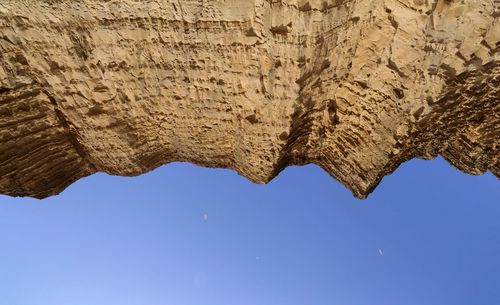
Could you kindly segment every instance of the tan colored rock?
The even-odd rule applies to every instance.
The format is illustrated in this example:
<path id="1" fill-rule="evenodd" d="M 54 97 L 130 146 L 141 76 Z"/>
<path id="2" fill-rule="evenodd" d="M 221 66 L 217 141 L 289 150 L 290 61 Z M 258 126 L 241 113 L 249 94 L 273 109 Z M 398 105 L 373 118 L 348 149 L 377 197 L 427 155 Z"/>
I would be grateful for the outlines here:
<path id="1" fill-rule="evenodd" d="M 58 193 L 75 180 L 98 171 L 119 175 L 137 175 L 173 161 L 187 161 L 204 166 L 232 168 L 255 182 L 266 183 L 288 165 L 318 164 L 360 197 L 368 195 L 382 178 L 397 168 L 399 164 L 414 157 L 431 158 L 441 155 L 458 168 L 474 175 L 489 170 L 500 176 L 500 2 L 496 0 L 253 0 L 1 0 L 0 5 L 0 193 L 16 196 L 44 197 Z"/>

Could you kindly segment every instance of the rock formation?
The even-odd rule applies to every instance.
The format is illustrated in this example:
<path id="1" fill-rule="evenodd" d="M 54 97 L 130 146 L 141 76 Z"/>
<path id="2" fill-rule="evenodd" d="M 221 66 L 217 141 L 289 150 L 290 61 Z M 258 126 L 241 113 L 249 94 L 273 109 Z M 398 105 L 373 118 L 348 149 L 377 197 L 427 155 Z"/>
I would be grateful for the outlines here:
<path id="1" fill-rule="evenodd" d="M 186 161 L 205 166 L 231 168 L 255 182 L 267 182 L 289 165 L 318 164 L 360 198 L 368 195 L 383 177 L 410 158 L 433 158 L 440 154 L 458 168 L 470 174 L 481 174 L 488 170 L 500 176 L 500 2 L 495 0 L 74 0 L 1 0 L 0 5 L 0 193 L 15 196 L 31 196 L 41 198 L 58 193 L 77 179 L 99 171 L 117 175 L 137 175 L 173 161 Z"/>

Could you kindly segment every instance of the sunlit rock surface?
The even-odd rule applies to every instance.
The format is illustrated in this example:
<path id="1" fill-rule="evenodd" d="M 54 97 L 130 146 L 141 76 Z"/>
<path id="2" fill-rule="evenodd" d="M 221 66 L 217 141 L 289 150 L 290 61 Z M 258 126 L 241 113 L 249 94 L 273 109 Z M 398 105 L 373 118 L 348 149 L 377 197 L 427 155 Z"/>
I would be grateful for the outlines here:
<path id="1" fill-rule="evenodd" d="M 433 158 L 440 154 L 461 170 L 475 175 L 489 170 L 500 176 L 500 2 L 480 0 L 285 0 L 119 0 L 1 0 L 0 5 L 0 192 L 6 195 L 44 197 L 58 193 L 77 179 L 99 171 L 117 175 L 137 175 L 173 161 L 187 161 L 204 166 L 232 168 L 253 181 L 261 183 L 269 181 L 288 165 L 317 163 L 359 197 L 366 197 L 381 180 L 401 163 L 414 157 Z"/>

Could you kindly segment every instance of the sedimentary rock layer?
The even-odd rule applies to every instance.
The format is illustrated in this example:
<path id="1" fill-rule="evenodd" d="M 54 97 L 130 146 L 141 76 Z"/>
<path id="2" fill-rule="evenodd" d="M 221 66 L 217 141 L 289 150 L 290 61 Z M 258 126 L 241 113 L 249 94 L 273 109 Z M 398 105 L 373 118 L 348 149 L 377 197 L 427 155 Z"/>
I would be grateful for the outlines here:
<path id="1" fill-rule="evenodd" d="M 489 171 L 500 176 L 500 3 L 496 0 L 210 0 L 1 0 L 0 5 L 0 193 L 15 196 L 44 197 L 58 193 L 75 180 L 99 171 L 117 175 L 137 175 L 173 161 L 187 161 L 204 166 L 231 168 L 255 182 L 267 182 L 289 165 L 318 164 L 360 197 L 366 197 L 382 178 L 413 157 L 433 158 L 440 154 L 461 170 L 475 175 Z"/>

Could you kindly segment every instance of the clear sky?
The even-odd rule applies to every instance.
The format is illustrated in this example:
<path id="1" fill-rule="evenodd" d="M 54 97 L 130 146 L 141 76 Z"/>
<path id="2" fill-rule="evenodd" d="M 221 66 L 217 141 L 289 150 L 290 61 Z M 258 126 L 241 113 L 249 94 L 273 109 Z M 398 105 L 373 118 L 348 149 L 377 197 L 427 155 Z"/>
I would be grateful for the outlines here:
<path id="1" fill-rule="evenodd" d="M 268 185 L 256 185 L 228 170 L 200 168 L 189 164 L 169 164 L 141 177 L 125 178 L 98 174 L 78 181 L 59 196 L 41 201 L 0 196 L 0 305 L 373 305 L 500 305 L 500 183 L 491 173 L 477 177 L 462 174 L 442 160 L 433 161 L 413 160 L 403 165 L 383 182 L 367 200 L 357 200 L 341 185 L 316 166 L 290 167 Z"/>

